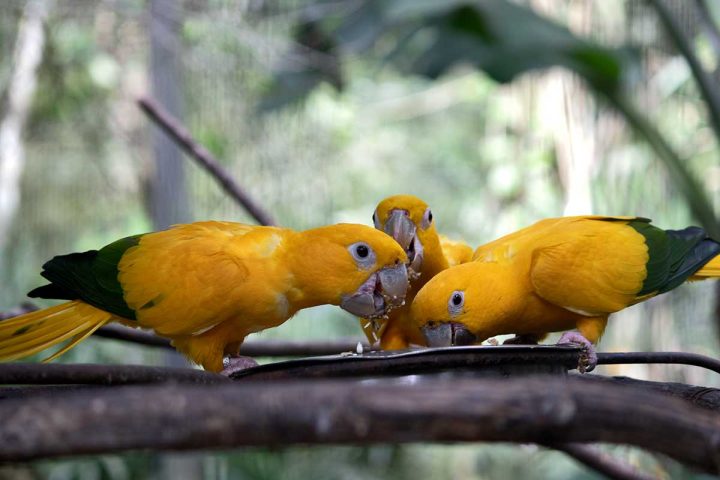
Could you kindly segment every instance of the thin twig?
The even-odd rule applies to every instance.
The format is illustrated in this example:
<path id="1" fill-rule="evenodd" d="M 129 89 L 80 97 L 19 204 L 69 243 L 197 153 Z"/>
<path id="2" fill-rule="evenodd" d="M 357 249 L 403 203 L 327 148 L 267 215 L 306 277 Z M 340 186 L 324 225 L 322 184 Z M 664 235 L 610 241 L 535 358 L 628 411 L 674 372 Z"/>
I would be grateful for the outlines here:
<path id="1" fill-rule="evenodd" d="M 308 444 L 361 444 L 419 442 L 458 442 L 499 441 L 543 443 L 603 442 L 629 444 L 662 453 L 698 469 L 716 473 L 720 414 L 693 407 L 681 400 L 625 386 L 559 377 L 544 376 L 502 379 L 430 378 L 411 384 L 390 379 L 369 382 L 316 380 L 280 382 L 240 382 L 230 385 L 154 385 L 101 388 L 21 398 L 7 398 L 0 403 L 0 461 L 16 461 L 70 455 L 99 454 L 141 449 L 172 450 Z"/>
<path id="2" fill-rule="evenodd" d="M 637 134 L 645 139 L 649 145 L 662 160 L 668 170 L 669 175 L 678 186 L 679 191 L 684 195 L 693 215 L 713 238 L 720 238 L 720 224 L 712 207 L 713 203 L 703 186 L 684 164 L 681 158 L 665 138 L 629 100 L 626 96 L 620 93 L 612 93 L 605 96 L 611 103 L 624 117 Z"/>
<path id="3" fill-rule="evenodd" d="M 246 342 L 241 346 L 240 353 L 247 356 L 256 357 L 292 357 L 334 355 L 349 351 L 355 351 L 359 340 L 345 339 L 346 340 L 312 341 L 259 340 Z M 145 331 L 133 329 L 116 324 L 100 328 L 94 335 L 100 337 L 131 342 L 143 345 L 172 349 L 169 340 Z M 363 351 L 370 351 L 374 349 L 366 342 L 360 342 L 363 346 Z"/>
<path id="4" fill-rule="evenodd" d="M 175 118 L 153 99 L 144 97 L 137 101 L 141 109 L 179 145 L 182 149 L 211 174 L 224 190 L 228 194 L 237 202 L 246 209 L 249 214 L 262 225 L 276 225 L 274 218 L 242 188 L 220 164 L 206 148 L 193 139 L 188 130 Z"/>
<path id="5" fill-rule="evenodd" d="M 700 61 L 694 50 L 691 40 L 686 36 L 668 8 L 662 0 L 646 0 L 653 6 L 671 38 L 680 52 L 685 57 L 698 85 L 700 93 L 705 100 L 709 113 L 710 121 L 718 141 L 720 142 L 720 92 L 710 74 L 704 70 Z"/>
<path id="6" fill-rule="evenodd" d="M 613 480 L 652 480 L 657 477 L 648 475 L 627 464 L 620 461 L 594 447 L 587 445 L 575 443 L 566 443 L 568 444 L 552 445 L 552 448 L 561 451 L 590 468 L 600 473 Z"/>
<path id="7" fill-rule="evenodd" d="M 707 0 L 696 0 L 696 5 L 700 13 L 699 15 L 700 20 L 704 27 L 709 39 L 709 41 L 715 52 L 716 62 L 720 64 L 720 30 L 713 20 L 712 15 Z M 719 68 L 720 70 L 720 65 L 716 67 L 716 74 Z"/>
<path id="8" fill-rule="evenodd" d="M 720 360 L 708 356 L 686 352 L 618 352 L 604 353 L 600 352 L 598 355 L 598 365 L 623 364 L 679 364 L 702 367 L 720 374 Z"/>

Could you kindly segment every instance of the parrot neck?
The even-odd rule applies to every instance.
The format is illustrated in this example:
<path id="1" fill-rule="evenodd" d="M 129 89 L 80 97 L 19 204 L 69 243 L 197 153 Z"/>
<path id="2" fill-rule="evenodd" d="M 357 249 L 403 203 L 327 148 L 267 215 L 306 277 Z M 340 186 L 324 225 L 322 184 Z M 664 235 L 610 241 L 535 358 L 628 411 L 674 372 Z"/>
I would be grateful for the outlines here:
<path id="1" fill-rule="evenodd" d="M 531 294 L 530 281 L 528 275 L 518 275 L 517 266 L 507 262 L 492 262 L 488 263 L 472 262 L 455 268 L 463 268 L 471 279 L 469 288 L 465 292 L 466 298 L 482 300 L 482 308 L 470 306 L 471 313 L 467 325 L 484 340 L 489 336 L 495 335 L 507 325 L 512 325 L 515 319 L 521 319 L 527 309 Z M 491 331 L 491 335 L 484 334 Z"/>
<path id="2" fill-rule="evenodd" d="M 331 246 L 328 241 L 328 226 L 300 232 L 293 232 L 293 237 L 290 243 L 293 247 L 288 250 L 287 264 L 289 265 L 291 282 L 286 296 L 288 300 L 290 313 L 293 314 L 302 309 L 327 304 L 339 305 L 341 292 L 337 283 L 338 270 Z"/>
<path id="3" fill-rule="evenodd" d="M 428 237 L 423 244 L 425 258 L 423 259 L 422 274 L 414 285 L 418 290 L 433 277 L 450 266 L 443 253 L 438 235 L 434 232 L 426 237 Z"/>

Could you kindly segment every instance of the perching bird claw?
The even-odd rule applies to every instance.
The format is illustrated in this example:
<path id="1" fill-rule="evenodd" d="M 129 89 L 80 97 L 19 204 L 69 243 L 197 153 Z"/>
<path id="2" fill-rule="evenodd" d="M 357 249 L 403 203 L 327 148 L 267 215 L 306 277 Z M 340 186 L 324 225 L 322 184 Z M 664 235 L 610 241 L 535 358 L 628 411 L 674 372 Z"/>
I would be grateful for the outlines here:
<path id="1" fill-rule="evenodd" d="M 250 357 L 237 355 L 229 355 L 223 359 L 223 369 L 220 374 L 228 377 L 237 372 L 257 366 L 259 365 L 255 360 Z"/>
<path id="2" fill-rule="evenodd" d="M 594 345 L 581 334 L 578 332 L 570 331 L 564 333 L 558 341 L 557 345 L 580 345 L 583 349 L 578 366 L 578 371 L 581 373 L 586 373 L 594 370 L 597 364 L 597 354 Z"/>

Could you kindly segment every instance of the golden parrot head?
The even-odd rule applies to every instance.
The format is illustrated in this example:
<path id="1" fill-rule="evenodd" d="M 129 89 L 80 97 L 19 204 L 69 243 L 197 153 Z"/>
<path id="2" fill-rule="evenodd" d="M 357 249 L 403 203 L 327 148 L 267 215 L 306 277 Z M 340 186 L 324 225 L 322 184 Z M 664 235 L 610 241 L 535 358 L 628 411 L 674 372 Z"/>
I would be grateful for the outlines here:
<path id="1" fill-rule="evenodd" d="M 421 331 L 430 347 L 440 347 L 456 345 L 468 345 L 480 342 L 497 333 L 488 334 L 498 319 L 502 318 L 502 311 L 507 306 L 503 300 L 508 297 L 505 291 L 509 286 L 503 284 L 499 275 L 493 275 L 493 265 L 475 262 L 471 262 L 450 268 L 433 277 L 418 293 L 414 299 L 411 308 L 411 317 Z"/>
<path id="2" fill-rule="evenodd" d="M 421 273 L 424 255 L 424 249 L 431 238 L 437 239 L 437 234 L 433 220 L 432 212 L 426 203 L 417 197 L 410 195 L 395 195 L 385 199 L 378 204 L 373 216 L 373 220 L 376 228 L 392 236 L 403 248 L 407 254 L 409 263 L 408 268 L 411 279 L 419 277 Z"/>
<path id="3" fill-rule="evenodd" d="M 347 224 L 339 224 L 301 232 L 305 239 L 299 252 L 301 265 L 296 270 L 296 276 L 300 276 L 304 285 L 312 284 L 315 297 L 323 299 L 323 303 L 335 304 L 355 315 L 371 319 L 383 317 L 392 309 L 404 304 L 405 295 L 408 287 L 407 257 L 403 249 L 389 236 L 377 230 L 363 225 Z"/>

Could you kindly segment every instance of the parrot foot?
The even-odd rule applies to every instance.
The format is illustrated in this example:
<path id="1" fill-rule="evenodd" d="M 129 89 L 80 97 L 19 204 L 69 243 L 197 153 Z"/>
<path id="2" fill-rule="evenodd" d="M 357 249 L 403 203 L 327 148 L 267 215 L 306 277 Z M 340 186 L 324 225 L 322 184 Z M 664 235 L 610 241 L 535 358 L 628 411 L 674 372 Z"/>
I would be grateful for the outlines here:
<path id="1" fill-rule="evenodd" d="M 219 373 L 224 376 L 230 376 L 234 373 L 253 367 L 258 366 L 258 364 L 255 360 L 251 358 L 246 356 L 234 355 L 229 355 L 223 359 L 223 370 Z"/>
<path id="2" fill-rule="evenodd" d="M 535 335 L 516 335 L 511 338 L 504 341 L 503 345 L 538 345 L 538 337 Z"/>
<path id="3" fill-rule="evenodd" d="M 591 372 L 596 366 L 598 360 L 596 350 L 593 344 L 578 332 L 571 331 L 563 333 L 557 344 L 560 345 L 565 345 L 569 344 L 574 345 L 579 345 L 584 348 L 580 356 L 578 371 L 581 373 Z"/>

